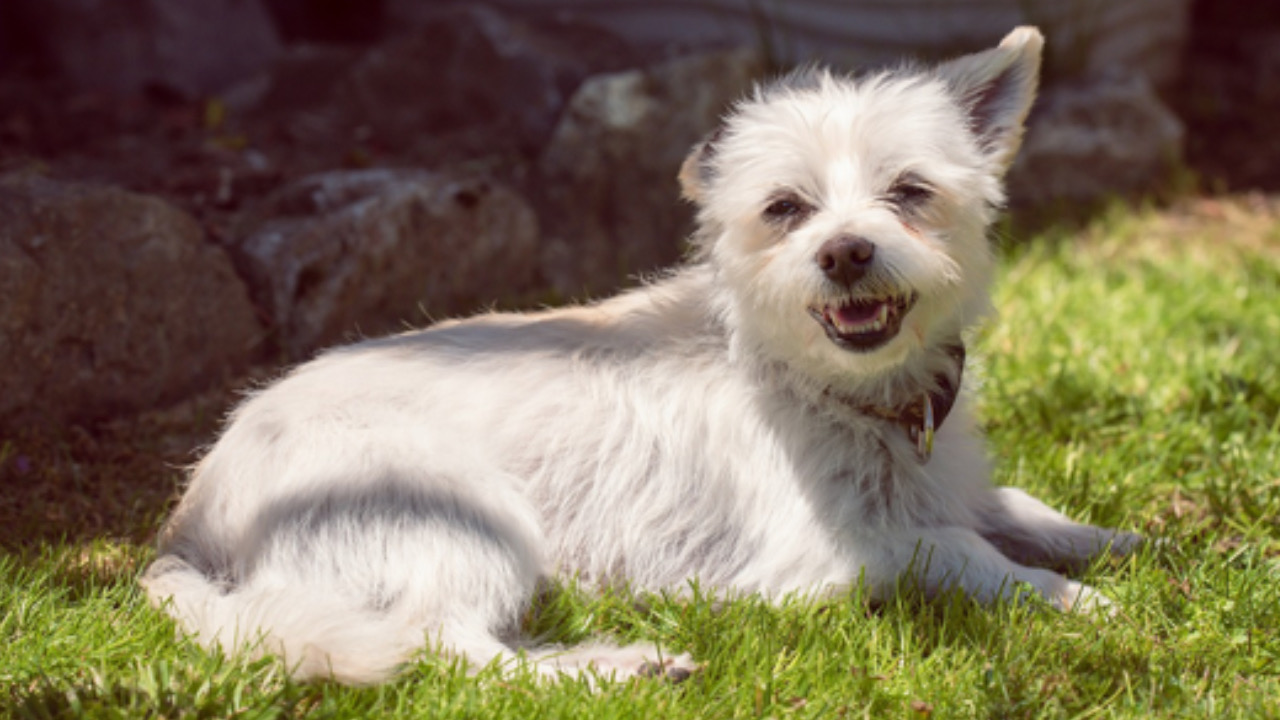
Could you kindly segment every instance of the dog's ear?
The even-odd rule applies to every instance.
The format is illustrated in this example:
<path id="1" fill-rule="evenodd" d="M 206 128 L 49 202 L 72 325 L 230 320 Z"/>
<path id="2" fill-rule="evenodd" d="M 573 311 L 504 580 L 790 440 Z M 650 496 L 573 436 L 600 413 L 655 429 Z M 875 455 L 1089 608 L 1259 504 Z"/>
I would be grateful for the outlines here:
<path id="1" fill-rule="evenodd" d="M 1024 121 L 1035 97 L 1044 39 L 1036 27 L 1024 26 L 1011 31 L 996 48 L 956 59 L 939 66 L 936 72 L 947 84 L 967 114 L 970 124 L 984 152 L 997 162 L 1002 172 L 1011 164 L 1021 141 Z"/>
<path id="2" fill-rule="evenodd" d="M 705 191 L 715 173 L 712 164 L 723 129 L 722 125 L 709 134 L 704 139 L 697 143 L 683 162 L 678 176 L 683 196 L 694 203 L 702 205 L 705 195 Z"/>

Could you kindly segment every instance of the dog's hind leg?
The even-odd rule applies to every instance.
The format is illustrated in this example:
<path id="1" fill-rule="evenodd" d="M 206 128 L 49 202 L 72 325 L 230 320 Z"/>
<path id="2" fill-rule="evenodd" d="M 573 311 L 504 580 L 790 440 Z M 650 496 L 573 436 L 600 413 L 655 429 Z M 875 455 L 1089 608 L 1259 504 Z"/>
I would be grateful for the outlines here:
<path id="1" fill-rule="evenodd" d="M 314 475 L 294 481 L 294 489 L 243 513 L 245 524 L 230 523 L 223 483 L 179 515 L 163 541 L 162 554 L 143 580 L 153 601 L 164 606 L 204 644 L 250 655 L 278 653 L 297 678 L 332 678 L 357 685 L 385 680 L 423 646 L 434 646 L 477 667 L 509 653 L 523 612 L 546 569 L 540 529 L 514 478 L 477 464 L 434 470 L 383 461 L 323 470 L 327 476 Z"/>
<path id="2" fill-rule="evenodd" d="M 313 484 L 316 490 L 298 492 L 262 506 L 240 539 L 211 553 L 206 507 L 193 508 L 171 529 L 160 557 L 142 580 L 154 602 L 165 606 L 204 645 L 251 656 L 279 654 L 296 679 L 332 679 L 355 685 L 387 680 L 425 647 L 465 661 L 471 672 L 493 663 L 512 669 L 519 661 L 521 619 L 547 569 L 540 527 L 512 478 L 476 469 L 434 473 L 419 469 L 398 472 L 384 465 L 373 480 Z M 675 678 L 695 667 L 687 656 L 664 656 L 651 646 L 618 647 L 591 645 L 575 648 L 528 648 L 524 653 L 533 670 L 542 676 L 581 675 L 608 677 L 660 674 Z"/>
<path id="3" fill-rule="evenodd" d="M 1104 552 L 1122 555 L 1133 551 L 1143 540 L 1142 535 L 1074 522 L 1018 488 L 1004 487 L 996 490 L 991 505 L 981 509 L 981 534 L 1007 556 L 1023 564 L 1074 570 L 1079 569 Z"/>

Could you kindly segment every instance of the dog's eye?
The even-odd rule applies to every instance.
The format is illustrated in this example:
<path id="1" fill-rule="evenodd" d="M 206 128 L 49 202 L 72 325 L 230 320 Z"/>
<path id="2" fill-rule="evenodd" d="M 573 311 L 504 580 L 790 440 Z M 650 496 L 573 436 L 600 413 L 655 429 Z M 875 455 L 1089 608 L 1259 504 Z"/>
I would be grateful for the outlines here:
<path id="1" fill-rule="evenodd" d="M 799 204 L 791 200 L 777 200 L 770 204 L 765 210 L 765 214 L 772 217 L 785 217 L 794 215 L 800 212 L 800 208 Z"/>
<path id="2" fill-rule="evenodd" d="M 913 176 L 907 176 L 896 181 L 886 195 L 886 199 L 892 204 L 901 209 L 914 209 L 926 203 L 934 197 L 934 190 L 920 179 Z"/>
<path id="3" fill-rule="evenodd" d="M 773 200 L 764 210 L 764 215 L 766 219 L 774 221 L 790 221 L 808 214 L 809 206 L 798 198 L 790 197 L 784 197 Z"/>

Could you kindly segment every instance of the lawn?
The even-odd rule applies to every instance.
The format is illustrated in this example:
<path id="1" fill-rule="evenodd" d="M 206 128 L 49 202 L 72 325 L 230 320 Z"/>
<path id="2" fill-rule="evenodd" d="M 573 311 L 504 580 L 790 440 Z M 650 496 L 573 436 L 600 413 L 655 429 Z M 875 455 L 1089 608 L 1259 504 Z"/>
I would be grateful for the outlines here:
<path id="1" fill-rule="evenodd" d="M 275 662 L 244 663 L 210 655 L 175 635 L 172 623 L 147 605 L 134 580 L 151 555 L 150 536 L 194 443 L 208 440 L 223 394 L 165 413 L 56 439 L 15 438 L 0 444 L 5 496 L 0 508 L 0 715 L 18 717 L 512 717 L 812 718 L 1087 717 L 1280 717 L 1280 226 L 1280 205 L 1258 198 L 1188 201 L 1161 211 L 1115 210 L 1081 229 L 1052 231 L 1008 246 L 996 295 L 1000 314 L 976 337 L 966 380 L 977 393 L 1001 483 L 1019 485 L 1081 520 L 1139 530 L 1158 540 L 1130 558 L 1098 562 L 1083 577 L 1117 602 L 1112 618 L 1060 614 L 1035 605 L 980 607 L 957 595 L 929 602 L 910 594 L 873 608 L 859 594 L 773 605 L 744 600 L 598 597 L 568 588 L 550 596 L 529 621 L 534 630 L 566 643 L 601 634 L 652 640 L 695 655 L 705 669 L 680 686 L 647 680 L 588 687 L 582 683 L 539 684 L 527 675 L 467 674 L 456 665 L 426 658 L 390 685 L 361 689 L 288 682 Z"/>

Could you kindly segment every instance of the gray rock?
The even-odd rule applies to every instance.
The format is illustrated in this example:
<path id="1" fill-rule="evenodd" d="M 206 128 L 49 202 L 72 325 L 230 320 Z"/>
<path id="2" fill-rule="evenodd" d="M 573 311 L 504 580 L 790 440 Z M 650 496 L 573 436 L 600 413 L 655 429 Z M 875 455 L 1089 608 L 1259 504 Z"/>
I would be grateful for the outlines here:
<path id="1" fill-rule="evenodd" d="M 317 174 L 288 185 L 266 201 L 236 234 L 231 251 L 258 304 L 267 310 L 281 348 L 294 359 L 355 333 L 377 334 L 434 318 L 473 309 L 482 302 L 509 297 L 528 289 L 536 271 L 537 221 L 531 208 L 514 192 L 489 180 L 410 170 L 378 169 Z"/>
<path id="2" fill-rule="evenodd" d="M 106 187 L 62 184 L 34 176 L 0 176 L 0 425 L 88 420 L 143 409 L 179 398 L 248 363 L 262 332 L 246 293 L 223 251 L 206 242 L 202 230 L 190 216 L 158 199 Z"/>
<path id="3" fill-rule="evenodd" d="M 494 146 L 527 151 L 542 145 L 573 88 L 602 62 L 613 67 L 626 57 L 625 48 L 615 43 L 612 54 L 603 62 L 596 43 L 577 42 L 572 29 L 550 30 L 532 27 L 482 6 L 458 7 L 443 10 L 419 3 L 423 14 L 410 30 L 372 49 L 336 84 L 335 104 L 349 112 L 351 124 L 368 126 L 383 145 L 406 148 L 440 134 L 481 131 L 489 136 L 490 147 L 475 150 L 493 152 Z"/>
<path id="4" fill-rule="evenodd" d="M 591 77 L 580 86 L 563 114 L 538 165 L 544 223 L 543 271 L 556 290 L 571 295 L 613 289 L 630 274 L 653 270 L 678 260 L 691 227 L 692 207 L 679 201 L 678 170 L 690 147 L 717 126 L 720 116 L 765 72 L 760 58 L 749 50 L 736 50 L 684 57 L 648 68 Z"/>
<path id="5" fill-rule="evenodd" d="M 1185 133 L 1182 123 L 1161 101 L 1143 76 L 1110 74 L 1084 82 L 1048 88 L 1039 99 L 1020 153 L 1011 171 L 1008 187 L 1014 205 L 1035 206 L 1093 201 L 1115 195 L 1135 193 L 1149 188 L 1180 160 Z"/>
<path id="6" fill-rule="evenodd" d="M 191 97 L 213 93 L 264 69 L 279 53 L 281 46 L 270 17 L 259 0 L 17 0 L 50 61 L 83 90 L 134 92 L 154 84 Z"/>

